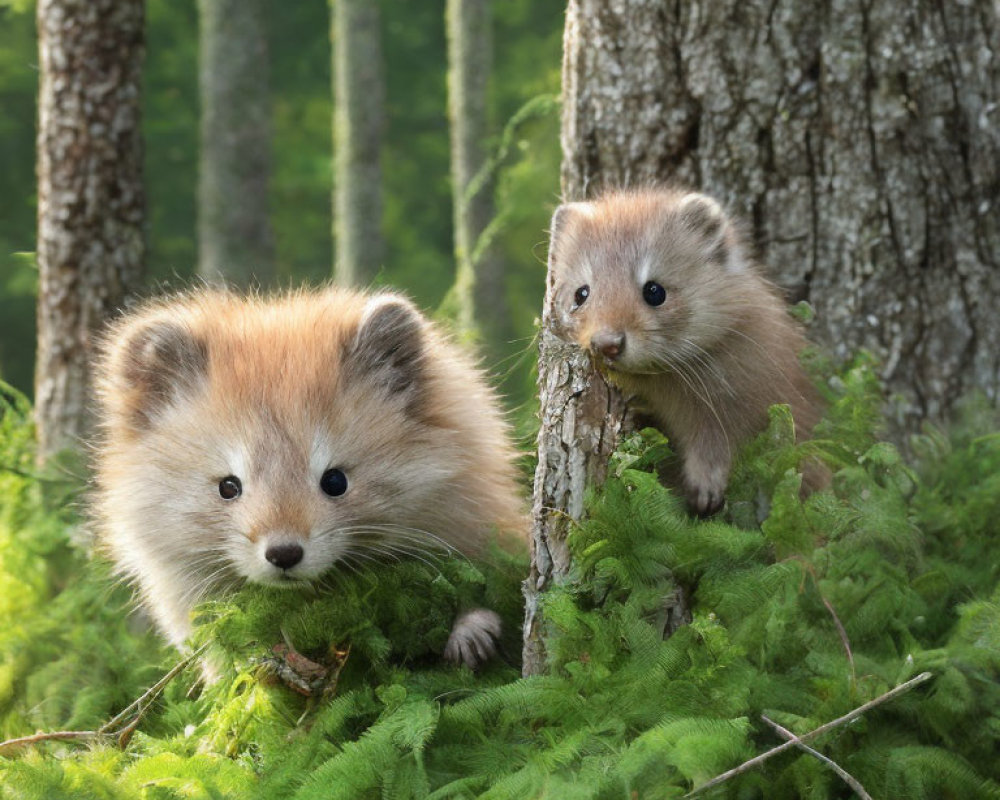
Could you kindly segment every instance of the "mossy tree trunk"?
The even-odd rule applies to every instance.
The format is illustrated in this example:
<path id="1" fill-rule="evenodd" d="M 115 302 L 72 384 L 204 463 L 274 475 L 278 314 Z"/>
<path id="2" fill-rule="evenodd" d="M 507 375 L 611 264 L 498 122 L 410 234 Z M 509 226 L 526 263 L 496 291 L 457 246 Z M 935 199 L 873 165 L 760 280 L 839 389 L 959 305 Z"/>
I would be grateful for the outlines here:
<path id="1" fill-rule="evenodd" d="M 271 99 L 269 89 L 269 63 L 264 0 L 198 0 L 199 22 L 200 149 L 198 203 L 198 275 L 210 281 L 223 281 L 239 286 L 270 283 L 274 275 L 274 246 L 269 214 L 268 192 L 271 163 Z"/>
<path id="2" fill-rule="evenodd" d="M 682 3 L 604 2 L 581 0 L 581 36 L 594 29 L 618 42 L 620 25 L 636 31 L 622 51 L 590 47 L 569 79 L 583 81 L 594 70 L 607 69 L 624 91 L 591 85 L 592 101 L 606 110 L 602 120 L 589 131 L 582 126 L 574 136 L 589 135 L 585 146 L 567 152 L 567 167 L 589 186 L 677 179 L 714 194 L 748 222 L 762 260 L 794 299 L 808 299 L 818 314 L 810 336 L 842 358 L 864 347 L 878 355 L 889 393 L 898 399 L 893 408 L 895 436 L 917 429 L 923 419 L 943 420 L 961 396 L 976 388 L 998 402 L 1000 388 L 1000 212 L 1000 16 L 993 0 L 945 3 L 928 0 L 826 0 L 807 4 L 784 0 L 698 0 Z M 639 81 L 630 78 L 637 64 L 643 65 Z"/>
<path id="3" fill-rule="evenodd" d="M 35 389 L 35 411 L 38 433 L 38 458 L 43 462 L 59 451 L 75 447 L 87 430 L 90 386 L 89 365 L 95 335 L 141 278 L 145 249 L 143 229 L 145 204 L 142 177 L 142 144 L 140 126 L 141 71 L 144 52 L 144 3 L 140 0 L 39 0 L 37 7 L 40 77 L 37 146 L 39 284 L 37 314 L 38 336 Z"/>
<path id="4" fill-rule="evenodd" d="M 496 249 L 480 238 L 494 217 L 493 178 L 481 179 L 473 183 L 485 164 L 484 146 L 489 133 L 488 88 L 491 69 L 492 33 L 491 6 L 489 0 L 448 0 L 446 11 L 448 47 L 448 92 L 451 145 L 451 165 L 456 273 L 456 290 L 460 329 L 466 333 L 479 332 L 487 344 L 495 348 L 510 335 L 504 276 L 504 264 Z"/>
<path id="5" fill-rule="evenodd" d="M 382 265 L 383 252 L 380 149 L 382 137 L 385 91 L 383 83 L 379 10 L 377 0 L 331 0 L 334 91 L 334 228 L 335 250 L 334 278 L 339 285 L 365 287 L 374 279 Z"/>

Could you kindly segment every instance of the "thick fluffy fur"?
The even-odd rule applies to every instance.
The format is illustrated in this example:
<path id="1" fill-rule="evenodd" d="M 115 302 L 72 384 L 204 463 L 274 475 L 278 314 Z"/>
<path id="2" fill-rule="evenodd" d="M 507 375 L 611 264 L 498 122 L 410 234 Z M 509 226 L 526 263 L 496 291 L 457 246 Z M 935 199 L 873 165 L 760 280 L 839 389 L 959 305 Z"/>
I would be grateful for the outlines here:
<path id="1" fill-rule="evenodd" d="M 789 403 L 800 436 L 807 436 L 818 416 L 815 392 L 800 366 L 799 353 L 805 342 L 776 288 L 763 278 L 747 254 L 736 228 L 713 198 L 694 192 L 650 189 L 614 192 L 591 202 L 560 205 L 553 219 L 550 261 L 554 269 L 553 300 L 560 334 L 590 351 L 617 384 L 633 394 L 680 449 L 689 504 L 700 514 L 712 513 L 722 505 L 735 448 L 765 427 L 770 404 Z M 644 300 L 644 288 L 651 281 L 665 289 L 663 304 L 653 306 Z M 588 296 L 580 303 L 580 287 L 587 287 Z"/>
<path id="2" fill-rule="evenodd" d="M 120 320 L 107 334 L 97 368 L 101 433 L 96 451 L 96 514 L 101 540 L 122 573 L 135 583 L 147 609 L 169 641 L 181 646 L 191 631 L 190 612 L 197 602 L 246 579 L 266 583 L 294 583 L 316 578 L 338 563 L 451 548 L 466 554 L 480 553 L 493 527 L 510 536 L 523 537 L 525 523 L 516 486 L 513 449 L 496 398 L 473 363 L 405 299 L 393 294 L 371 295 L 332 289 L 263 299 L 205 290 L 152 303 Z M 333 468 L 342 470 L 349 482 L 344 495 L 330 497 L 320 489 L 321 475 Z M 302 547 L 302 560 L 285 570 L 268 559 L 267 551 L 289 545 Z M 220 480 L 238 476 L 243 493 L 229 501 L 220 496 Z"/>

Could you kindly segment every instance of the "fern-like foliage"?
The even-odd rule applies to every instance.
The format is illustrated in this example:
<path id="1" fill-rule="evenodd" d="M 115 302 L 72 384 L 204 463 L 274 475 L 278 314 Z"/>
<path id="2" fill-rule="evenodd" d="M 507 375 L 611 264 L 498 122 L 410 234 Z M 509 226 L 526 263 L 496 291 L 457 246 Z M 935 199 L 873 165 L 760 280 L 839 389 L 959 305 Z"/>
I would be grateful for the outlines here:
<path id="1" fill-rule="evenodd" d="M 631 437 L 615 456 L 610 480 L 588 500 L 588 516 L 570 535 L 576 578 L 545 597 L 549 672 L 542 677 L 519 678 L 520 585 L 527 561 L 496 551 L 479 564 L 456 560 L 375 564 L 363 573 L 336 572 L 321 586 L 303 593 L 254 587 L 200 610 L 196 640 L 210 645 L 204 658 L 220 677 L 198 691 L 198 671 L 172 683 L 126 749 L 50 744 L 0 758 L 0 798 L 252 797 L 271 798 L 672 798 L 782 741 L 760 717 L 764 714 L 796 733 L 806 733 L 926 669 L 936 678 L 813 743 L 855 776 L 875 798 L 1000 798 L 1000 536 L 1000 439 L 993 411 L 972 408 L 951 436 L 930 428 L 913 442 L 911 463 L 878 437 L 879 388 L 867 359 L 860 359 L 829 384 L 829 411 L 814 440 L 797 446 L 788 409 L 775 406 L 769 429 L 748 446 L 735 470 L 724 517 L 693 521 L 656 472 L 671 457 L 668 441 L 651 429 Z M 171 659 L 130 615 L 122 593 L 70 541 L 71 521 L 51 507 L 44 487 L 30 475 L 30 425 L 23 399 L 7 402 L 0 459 L 0 726 L 7 737 L 45 728 L 97 726 L 153 682 Z M 714 796 L 749 798 L 847 798 L 852 792 L 823 763 L 792 749 L 715 790 Z M 479 674 L 443 665 L 439 656 L 456 613 L 478 604 L 498 609 L 508 625 L 503 658 Z M 328 669 L 321 687 L 304 697 L 275 675 L 282 654 L 291 650 Z M 832 470 L 830 487 L 803 498 L 800 472 L 820 459 Z M 680 591 L 691 603 L 692 621 L 664 640 L 668 609 Z"/>

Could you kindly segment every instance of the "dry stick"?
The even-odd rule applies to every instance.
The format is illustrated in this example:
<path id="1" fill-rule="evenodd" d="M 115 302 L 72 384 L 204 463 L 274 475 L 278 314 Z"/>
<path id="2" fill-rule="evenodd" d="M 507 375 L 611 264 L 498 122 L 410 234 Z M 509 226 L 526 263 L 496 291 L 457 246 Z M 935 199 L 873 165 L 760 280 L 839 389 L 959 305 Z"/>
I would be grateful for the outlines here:
<path id="1" fill-rule="evenodd" d="M 813 576 L 817 591 L 823 603 L 829 612 L 837 629 L 847 656 L 850 665 L 852 678 L 852 686 L 856 681 L 856 676 L 855 665 L 849 639 L 845 629 L 834 609 L 832 605 L 820 591 L 818 582 L 815 575 Z"/>
<path id="2" fill-rule="evenodd" d="M 788 740 L 793 742 L 804 751 L 818 759 L 829 767 L 863 800 L 873 800 L 860 782 L 833 760 L 803 742 L 793 733 L 765 715 L 762 715 L 762 719 Z"/>
<path id="3" fill-rule="evenodd" d="M 169 682 L 188 666 L 204 650 L 204 646 L 179 662 L 155 684 L 136 700 L 96 731 L 66 731 L 42 732 L 0 742 L 0 755 L 6 750 L 48 741 L 68 740 L 85 741 L 117 738 L 119 746 L 125 747 L 154 699 L 160 694 Z M 110 730 L 134 712 L 135 716 L 129 723 L 118 730 Z"/>
<path id="4" fill-rule="evenodd" d="M 151 703 L 176 676 L 185 669 L 206 649 L 207 645 L 203 645 L 180 661 L 155 684 L 113 718 L 107 722 L 99 729 L 97 733 L 108 734 L 113 727 L 121 722 L 134 711 L 136 715 L 135 723 L 143 716 Z"/>
<path id="5" fill-rule="evenodd" d="M 805 571 L 811 576 L 818 595 L 830 614 L 836 627 L 850 665 L 852 678 L 852 687 L 856 682 L 856 673 L 853 655 L 848 635 L 835 610 L 832 605 L 823 594 L 819 584 L 819 579 L 814 568 L 810 562 L 801 556 L 793 556 L 794 559 L 800 561 Z M 800 586 L 804 584 L 804 579 Z"/>
<path id="6" fill-rule="evenodd" d="M 773 756 L 811 740 L 835 728 L 852 721 L 870 709 L 898 696 L 933 677 L 932 672 L 924 672 L 848 713 L 809 732 L 798 737 L 796 741 L 788 741 L 724 773 L 719 775 L 691 791 L 683 797 L 689 798 L 699 794 L 755 767 Z"/>
<path id="7" fill-rule="evenodd" d="M 96 731 L 58 731 L 56 732 L 42 732 L 27 736 L 7 740 L 0 743 L 0 754 L 7 749 L 12 749 L 40 742 L 54 740 L 76 740 L 83 739 L 88 740 L 102 736 Z"/>

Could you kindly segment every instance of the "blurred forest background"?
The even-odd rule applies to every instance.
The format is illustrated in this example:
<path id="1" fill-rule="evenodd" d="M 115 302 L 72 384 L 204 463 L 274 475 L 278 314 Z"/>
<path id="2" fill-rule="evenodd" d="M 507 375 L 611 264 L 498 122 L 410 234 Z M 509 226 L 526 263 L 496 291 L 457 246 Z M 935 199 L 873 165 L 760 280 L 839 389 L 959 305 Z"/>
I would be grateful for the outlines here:
<path id="1" fill-rule="evenodd" d="M 506 291 L 513 333 L 490 350 L 490 368 L 505 379 L 502 387 L 514 403 L 526 402 L 532 393 L 533 332 L 544 286 L 544 232 L 559 192 L 558 94 L 563 4 L 510 0 L 493 8 L 493 67 L 489 81 L 487 157 L 501 155 L 495 186 L 497 225 L 496 251 L 506 268 Z M 384 130 L 381 150 L 384 253 L 375 284 L 403 288 L 425 309 L 437 309 L 455 281 L 447 90 L 447 54 L 444 1 L 388 0 L 381 4 L 380 27 L 385 86 Z M 275 285 L 284 286 L 327 281 L 333 274 L 331 30 L 329 5 L 321 3 L 263 4 L 270 71 L 271 116 L 271 173 L 269 203 L 275 255 Z M 198 264 L 199 16 L 196 0 L 149 0 L 146 10 L 146 51 L 143 75 L 142 116 L 147 217 L 146 291 L 190 284 Z M 38 56 L 34 1 L 0 2 L 0 286 L 0 377 L 31 396 L 35 349 L 36 235 L 35 134 Z M 527 119 L 507 125 L 527 103 Z"/>

